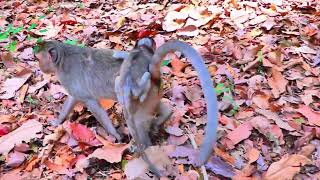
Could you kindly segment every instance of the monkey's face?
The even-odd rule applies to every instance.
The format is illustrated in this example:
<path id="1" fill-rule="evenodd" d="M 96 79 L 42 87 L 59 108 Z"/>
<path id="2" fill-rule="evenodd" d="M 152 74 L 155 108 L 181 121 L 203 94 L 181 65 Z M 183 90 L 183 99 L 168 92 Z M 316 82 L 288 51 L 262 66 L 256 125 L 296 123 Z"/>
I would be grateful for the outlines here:
<path id="1" fill-rule="evenodd" d="M 39 62 L 39 66 L 41 71 L 48 74 L 52 74 L 56 72 L 56 68 L 52 60 L 52 56 L 50 54 L 47 50 L 42 50 L 44 51 L 41 51 L 35 55 L 37 58 Z"/>

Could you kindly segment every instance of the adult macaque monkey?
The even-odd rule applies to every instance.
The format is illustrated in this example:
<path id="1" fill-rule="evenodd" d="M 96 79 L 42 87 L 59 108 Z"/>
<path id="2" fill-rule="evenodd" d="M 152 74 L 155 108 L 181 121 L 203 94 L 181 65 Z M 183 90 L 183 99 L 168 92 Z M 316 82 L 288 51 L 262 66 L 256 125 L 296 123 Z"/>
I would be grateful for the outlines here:
<path id="1" fill-rule="evenodd" d="M 171 114 L 170 110 L 165 104 L 161 102 L 162 92 L 160 66 L 164 57 L 170 52 L 179 51 L 190 60 L 196 71 L 198 72 L 201 85 L 203 89 L 205 98 L 207 103 L 208 124 L 206 128 L 206 135 L 200 149 L 199 157 L 195 163 L 197 165 L 203 165 L 208 159 L 212 151 L 212 147 L 216 139 L 216 136 L 218 121 L 217 98 L 214 89 L 211 77 L 204 63 L 203 59 L 192 46 L 177 40 L 172 40 L 165 43 L 155 51 L 154 41 L 148 38 L 144 38 L 139 40 L 135 49 L 131 51 L 127 61 L 124 61 L 121 67 L 120 74 L 115 81 L 115 89 L 119 102 L 124 105 L 124 114 L 129 127 L 130 132 L 138 143 L 138 147 L 142 148 L 142 152 L 147 146 L 152 145 L 148 134 L 152 126 L 157 126 L 165 121 Z M 134 64 L 142 61 L 149 62 L 142 64 Z M 159 114 L 158 118 L 154 118 L 155 113 Z M 141 68 L 138 72 L 136 68 Z"/>
<path id="2" fill-rule="evenodd" d="M 120 67 L 124 59 L 128 57 L 128 53 L 121 51 L 115 51 L 108 49 L 83 48 L 73 45 L 68 45 L 58 41 L 46 41 L 39 43 L 40 50 L 36 55 L 39 60 L 40 69 L 45 73 L 51 73 L 56 74 L 62 86 L 65 87 L 70 95 L 67 99 L 62 108 L 57 119 L 50 122 L 50 124 L 55 125 L 61 124 L 72 110 L 77 102 L 79 101 L 83 102 L 94 115 L 107 132 L 111 134 L 119 141 L 121 140 L 121 136 L 117 132 L 108 116 L 107 112 L 101 107 L 98 101 L 101 98 L 106 98 L 116 100 L 116 95 L 114 91 L 114 80 L 119 74 Z"/>

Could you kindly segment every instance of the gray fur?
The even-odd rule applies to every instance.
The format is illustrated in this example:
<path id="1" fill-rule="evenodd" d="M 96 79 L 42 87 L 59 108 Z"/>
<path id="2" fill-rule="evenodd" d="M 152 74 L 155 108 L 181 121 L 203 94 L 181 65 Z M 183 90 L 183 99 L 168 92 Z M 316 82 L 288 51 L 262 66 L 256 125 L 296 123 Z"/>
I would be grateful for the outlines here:
<path id="1" fill-rule="evenodd" d="M 57 41 L 48 41 L 44 43 L 44 49 L 39 53 L 42 53 L 44 59 L 40 60 L 40 69 L 46 72 L 52 72 L 56 74 L 62 86 L 67 90 L 70 95 L 64 105 L 57 120 L 51 122 L 51 124 L 56 125 L 61 124 L 72 110 L 77 101 L 84 102 L 100 123 L 108 132 L 116 137 L 119 142 L 121 137 L 113 126 L 106 112 L 101 107 L 97 101 L 101 98 L 117 100 L 116 93 L 114 92 L 115 78 L 119 75 L 119 71 L 123 60 L 121 57 L 126 57 L 125 52 L 109 50 L 110 49 L 97 49 L 85 47 L 84 48 L 72 45 L 68 45 Z M 113 56 L 115 53 L 117 56 Z"/>

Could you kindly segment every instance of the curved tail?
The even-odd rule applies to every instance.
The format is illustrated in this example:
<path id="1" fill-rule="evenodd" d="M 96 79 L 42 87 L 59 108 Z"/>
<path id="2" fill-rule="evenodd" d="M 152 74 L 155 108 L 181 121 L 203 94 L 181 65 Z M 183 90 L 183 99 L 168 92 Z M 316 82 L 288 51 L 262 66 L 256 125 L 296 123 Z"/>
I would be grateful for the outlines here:
<path id="1" fill-rule="evenodd" d="M 179 51 L 186 57 L 190 60 L 193 66 L 197 72 L 199 77 L 202 88 L 204 92 L 204 96 L 206 100 L 207 106 L 207 114 L 208 120 L 207 124 L 205 137 L 202 144 L 200 148 L 199 160 L 200 166 L 207 162 L 208 158 L 209 158 L 213 148 L 212 147 L 216 140 L 216 136 L 218 123 L 218 118 L 217 97 L 213 86 L 213 82 L 209 73 L 204 63 L 204 60 L 194 48 L 188 44 L 181 41 L 176 40 L 172 40 L 165 43 L 158 48 L 155 52 L 152 58 L 152 61 L 149 67 L 152 77 L 160 77 L 160 67 L 163 60 L 166 55 L 170 52 Z"/>

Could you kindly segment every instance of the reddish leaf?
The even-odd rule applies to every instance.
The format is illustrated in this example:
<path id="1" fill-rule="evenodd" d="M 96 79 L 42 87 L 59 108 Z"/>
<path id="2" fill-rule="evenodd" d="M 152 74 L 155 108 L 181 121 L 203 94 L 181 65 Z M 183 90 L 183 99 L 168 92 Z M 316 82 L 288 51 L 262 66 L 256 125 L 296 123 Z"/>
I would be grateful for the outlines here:
<path id="1" fill-rule="evenodd" d="M 229 138 L 233 143 L 233 145 L 235 145 L 242 141 L 243 140 L 247 138 L 251 135 L 252 126 L 248 123 L 246 123 L 248 122 L 244 123 L 240 125 L 234 130 L 230 132 L 227 134 L 227 138 Z"/>
<path id="2" fill-rule="evenodd" d="M 309 125 L 315 125 L 320 126 L 320 112 L 314 112 L 310 107 L 305 105 L 301 105 L 297 111 L 298 112 L 300 113 L 307 118 L 309 123 L 311 124 Z"/>
<path id="3" fill-rule="evenodd" d="M 84 125 L 77 123 L 70 123 L 70 127 L 72 131 L 72 134 L 75 138 L 77 140 L 80 142 L 87 144 L 92 144 L 96 139 L 94 133 L 88 128 Z"/>
<path id="4" fill-rule="evenodd" d="M 10 131 L 8 127 L 6 126 L 0 125 L 0 137 L 9 133 Z"/>

